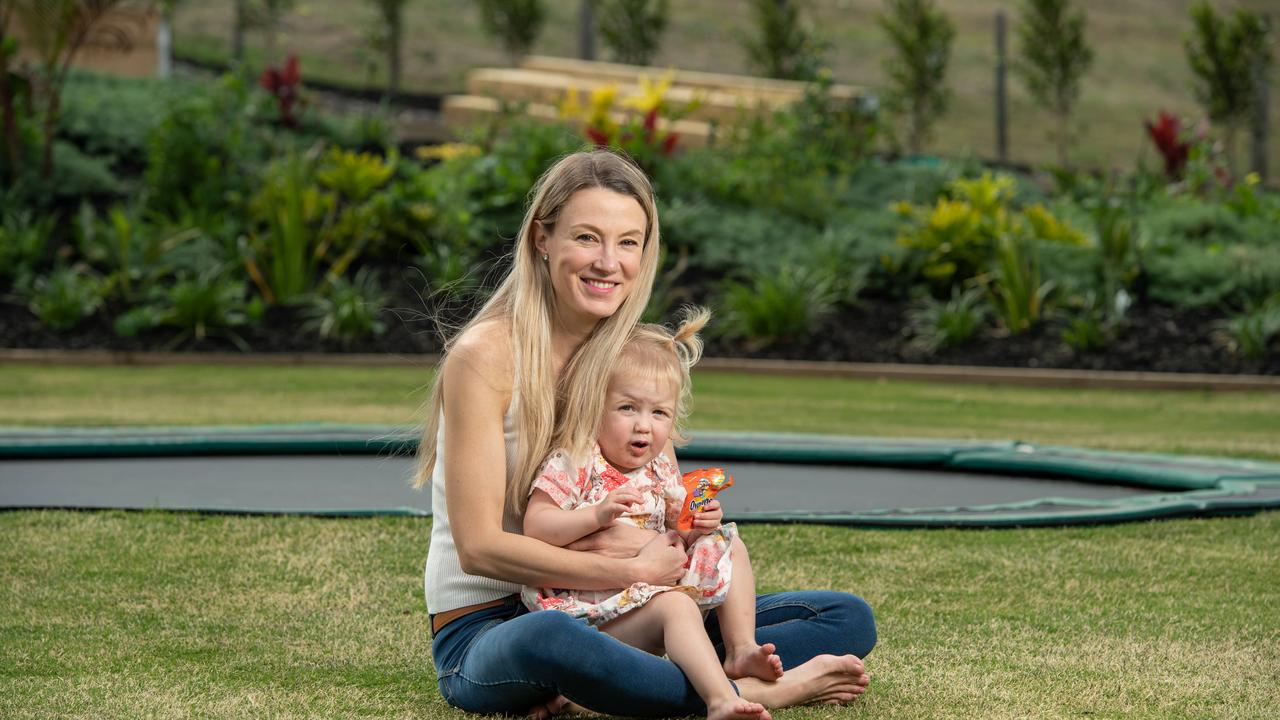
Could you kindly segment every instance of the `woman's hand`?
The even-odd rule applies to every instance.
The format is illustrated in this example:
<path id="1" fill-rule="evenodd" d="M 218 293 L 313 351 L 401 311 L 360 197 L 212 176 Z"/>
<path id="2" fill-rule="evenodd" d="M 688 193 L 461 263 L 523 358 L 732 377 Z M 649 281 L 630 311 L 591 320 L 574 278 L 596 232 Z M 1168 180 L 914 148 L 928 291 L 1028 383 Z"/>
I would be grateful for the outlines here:
<path id="1" fill-rule="evenodd" d="M 669 531 L 654 538 L 644 546 L 636 557 L 636 570 L 635 579 L 649 584 L 669 586 L 677 584 L 684 575 L 687 559 L 684 543 L 675 532 Z"/>
<path id="2" fill-rule="evenodd" d="M 627 523 L 609 525 L 564 547 L 573 550 L 596 553 L 607 557 L 623 559 L 635 558 L 644 546 L 660 534 L 654 531 L 628 524 Z"/>
<path id="3" fill-rule="evenodd" d="M 594 508 L 596 519 L 599 527 L 604 528 L 612 525 L 614 520 L 622 515 L 634 510 L 635 506 L 642 502 L 643 498 L 639 490 L 630 486 L 623 486 L 612 491 L 599 503 Z"/>

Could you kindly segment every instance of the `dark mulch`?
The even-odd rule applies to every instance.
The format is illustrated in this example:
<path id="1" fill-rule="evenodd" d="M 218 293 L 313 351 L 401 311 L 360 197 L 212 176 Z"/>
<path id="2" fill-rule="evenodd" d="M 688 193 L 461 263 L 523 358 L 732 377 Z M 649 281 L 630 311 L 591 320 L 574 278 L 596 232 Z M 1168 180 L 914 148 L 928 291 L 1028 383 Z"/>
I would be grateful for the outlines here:
<path id="1" fill-rule="evenodd" d="M 1051 319 L 1024 334 L 1002 337 L 991 331 L 962 345 L 927 355 L 914 348 L 905 321 L 905 301 L 869 298 L 826 319 L 810 339 L 758 349 L 712 336 L 707 342 L 707 356 L 872 362 L 895 362 L 981 366 L 1280 375 L 1280 350 L 1275 347 L 1261 360 L 1245 360 L 1230 353 L 1216 328 L 1222 314 L 1209 310 L 1187 310 L 1146 303 L 1133 306 L 1121 334 L 1102 352 L 1076 353 L 1061 340 L 1062 322 Z M 434 353 L 440 350 L 434 317 L 425 311 L 423 300 L 412 297 L 396 300 L 384 315 L 387 329 L 383 335 L 346 346 L 303 329 L 302 312 L 292 307 L 270 307 L 259 326 L 239 328 L 236 332 L 256 352 L 350 352 L 388 354 Z M 70 331 L 47 331 L 23 305 L 0 301 L 0 348 L 67 349 L 234 351 L 238 348 L 228 337 L 216 334 L 199 341 L 187 338 L 174 345 L 175 331 L 153 330 L 134 338 L 117 338 L 102 313 Z M 466 311 L 448 313 L 456 323 Z"/>

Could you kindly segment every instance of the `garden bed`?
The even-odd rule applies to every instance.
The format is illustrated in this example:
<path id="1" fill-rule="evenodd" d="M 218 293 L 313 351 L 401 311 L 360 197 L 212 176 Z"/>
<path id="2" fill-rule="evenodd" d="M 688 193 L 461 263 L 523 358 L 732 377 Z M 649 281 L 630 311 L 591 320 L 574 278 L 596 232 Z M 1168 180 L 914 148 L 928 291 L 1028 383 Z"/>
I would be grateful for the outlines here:
<path id="1" fill-rule="evenodd" d="M 960 345 L 926 355 L 914 347 L 904 319 L 909 302 L 863 297 L 855 305 L 821 321 L 813 335 L 802 341 L 758 349 L 713 335 L 706 344 L 706 356 L 795 360 L 1182 373 L 1280 375 L 1280 355 L 1273 353 L 1256 360 L 1247 360 L 1230 353 L 1221 339 L 1220 318 L 1211 309 L 1183 310 L 1161 305 L 1141 305 L 1130 310 L 1126 332 L 1104 351 L 1076 352 L 1061 339 L 1062 323 L 1050 321 L 1020 335 L 979 337 Z M 405 355 L 438 353 L 441 348 L 434 322 L 418 298 L 403 296 L 385 311 L 386 333 L 347 345 L 322 338 L 317 334 L 297 331 L 303 321 L 301 310 L 286 305 L 269 308 L 260 324 L 244 328 L 238 334 L 252 351 L 267 353 L 348 353 Z M 129 339 L 116 336 L 109 322 L 100 315 L 70 332 L 56 332 L 45 327 L 24 306 L 0 301 L 0 347 L 30 349 L 148 351 L 171 348 L 172 334 L 152 330 Z M 226 337 L 210 337 L 179 343 L 171 349 L 197 352 L 238 351 L 243 349 Z"/>

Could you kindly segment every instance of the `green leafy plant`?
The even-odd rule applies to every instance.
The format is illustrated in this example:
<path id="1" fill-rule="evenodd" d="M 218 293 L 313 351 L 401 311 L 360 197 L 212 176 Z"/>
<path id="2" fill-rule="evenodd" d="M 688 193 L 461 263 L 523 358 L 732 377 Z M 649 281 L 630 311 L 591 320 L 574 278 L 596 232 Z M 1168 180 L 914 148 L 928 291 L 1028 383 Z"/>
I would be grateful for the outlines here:
<path id="1" fill-rule="evenodd" d="M 1195 93 L 1210 119 L 1223 127 L 1228 163 L 1233 170 L 1237 167 L 1236 140 L 1239 131 L 1246 123 L 1257 101 L 1255 72 L 1265 72 L 1270 68 L 1269 30 L 1265 20 L 1258 14 L 1245 9 L 1238 9 L 1229 17 L 1220 16 L 1209 2 L 1200 2 L 1190 9 L 1193 31 L 1185 40 L 1185 49 L 1189 65 L 1196 79 Z"/>
<path id="2" fill-rule="evenodd" d="M 1132 297 L 1123 289 L 1118 289 L 1112 294 L 1089 293 L 1082 298 L 1074 301 L 1075 308 L 1061 334 L 1064 343 L 1078 353 L 1090 352 L 1102 349 L 1114 341 L 1124 327 L 1126 314 L 1132 303 Z"/>
<path id="3" fill-rule="evenodd" d="M 227 75 L 220 79 L 208 93 L 197 94 L 176 103 L 150 136 L 145 181 L 147 206 L 156 211 L 175 216 L 193 208 L 210 208 L 214 210 L 241 210 L 261 163 L 268 155 L 266 137 L 253 126 L 259 112 L 243 76 Z"/>
<path id="4" fill-rule="evenodd" d="M 995 242 L 995 265 L 990 274 L 982 278 L 996 313 L 1004 328 L 1011 334 L 1019 334 L 1032 328 L 1043 317 L 1045 301 L 1054 286 L 1053 281 L 1041 282 L 1039 264 L 1030 241 L 1013 233 L 1002 233 Z"/>
<path id="5" fill-rule="evenodd" d="M 962 344 L 972 338 L 985 323 L 988 311 L 983 304 L 984 295 L 981 288 L 975 286 L 962 291 L 954 289 L 949 300 L 942 301 L 927 296 L 921 299 L 920 304 L 908 311 L 908 324 L 914 336 L 911 342 L 912 348 L 931 355 L 941 349 Z"/>
<path id="6" fill-rule="evenodd" d="M 103 294 L 130 305 L 146 297 L 152 287 L 173 271 L 167 259 L 170 253 L 199 235 L 199 230 L 192 228 L 163 228 L 147 222 L 139 208 L 116 206 L 110 208 L 105 219 L 101 219 L 89 204 L 82 204 L 77 218 L 76 229 L 77 244 L 82 257 L 104 272 Z"/>
<path id="7" fill-rule="evenodd" d="M 1057 120 L 1055 136 L 1059 165 L 1068 166 L 1068 151 L 1070 144 L 1070 115 L 1080 93 L 1081 79 L 1093 62 L 1093 52 L 1084 38 L 1086 18 L 1083 10 L 1072 9 L 1070 0 L 1025 0 L 1017 31 L 1020 38 L 1020 62 L 1015 66 L 1032 97 L 1052 111 Z"/>
<path id="8" fill-rule="evenodd" d="M 899 234 L 897 242 L 909 252 L 901 271 L 911 277 L 922 276 L 939 294 L 948 293 L 983 273 L 988 267 L 999 262 L 999 238 L 1011 236 L 1025 237 L 1031 240 L 1083 246 L 1087 241 L 1083 234 L 1057 218 L 1041 205 L 1033 205 L 1017 210 L 1013 204 L 1016 186 L 1011 175 L 984 173 L 980 178 L 955 180 L 947 185 L 944 197 L 938 199 L 932 207 L 898 203 L 894 208 L 908 223 Z"/>
<path id="9" fill-rule="evenodd" d="M 757 349 L 780 343 L 801 341 L 811 334 L 817 322 L 834 310 L 836 299 L 829 273 L 786 264 L 775 273 L 758 275 L 743 281 L 730 281 L 722 288 L 720 305 L 723 309 L 722 331 L 727 337 L 742 339 L 748 348 Z"/>
<path id="10" fill-rule="evenodd" d="M 1232 352 L 1251 360 L 1259 359 L 1266 354 L 1273 339 L 1280 335 L 1280 292 L 1243 313 L 1219 323 L 1219 336 Z"/>
<path id="11" fill-rule="evenodd" d="M 759 72 L 768 77 L 798 80 L 810 80 L 816 77 L 829 45 L 818 38 L 802 19 L 799 0 L 780 2 L 776 0 L 750 0 L 756 35 L 742 40 L 749 61 Z"/>
<path id="12" fill-rule="evenodd" d="M 337 279 L 325 296 L 313 296 L 306 311 L 307 319 L 304 327 L 309 331 L 317 332 L 322 339 L 335 339 L 346 348 L 359 340 L 384 333 L 387 325 L 379 318 L 388 297 L 380 290 L 375 275 L 366 268 L 357 271 L 353 280 Z"/>
<path id="13" fill-rule="evenodd" d="M 249 346 L 235 330 L 248 322 L 244 301 L 245 287 L 242 280 L 229 277 L 227 266 L 214 266 L 196 275 L 181 277 L 170 288 L 154 288 L 147 303 L 123 314 L 114 322 L 114 330 L 120 337 L 132 337 L 142 330 L 154 327 L 172 327 L 181 331 L 169 342 L 168 347 L 176 347 L 188 340 L 202 341 L 211 336 L 225 337 L 243 351 L 249 351 Z"/>
<path id="14" fill-rule="evenodd" d="M 49 275 L 35 278 L 27 306 L 44 324 L 56 330 L 68 330 L 94 314 L 102 305 L 102 283 L 86 266 L 82 265 L 56 267 Z"/>
<path id="15" fill-rule="evenodd" d="M 521 57 L 528 54 L 541 31 L 546 19 L 546 11 L 542 0 L 479 0 L 476 4 L 479 9 L 482 23 L 486 31 L 501 42 L 504 49 L 508 54 L 511 65 L 517 65 Z"/>
<path id="16" fill-rule="evenodd" d="M 0 277 L 19 279 L 32 274 L 44 259 L 48 248 L 50 237 L 56 220 L 54 216 L 38 216 L 28 209 L 24 209 L 11 213 L 4 213 L 3 221 L 0 225 Z"/>
<path id="17" fill-rule="evenodd" d="M 916 155 L 922 151 L 932 126 L 945 112 L 949 103 L 949 92 L 944 85 L 955 31 L 954 23 L 930 0 L 885 0 L 886 11 L 877 16 L 878 23 L 888 36 L 894 55 L 884 61 L 885 71 L 891 82 L 887 100 L 889 108 L 895 113 L 905 117 L 908 151 Z"/>
<path id="18" fill-rule="evenodd" d="M 660 47 L 662 37 L 667 25 L 670 6 L 669 0 L 600 0 L 597 4 L 597 24 L 603 42 L 611 51 L 614 61 L 638 65 L 648 65 Z"/>

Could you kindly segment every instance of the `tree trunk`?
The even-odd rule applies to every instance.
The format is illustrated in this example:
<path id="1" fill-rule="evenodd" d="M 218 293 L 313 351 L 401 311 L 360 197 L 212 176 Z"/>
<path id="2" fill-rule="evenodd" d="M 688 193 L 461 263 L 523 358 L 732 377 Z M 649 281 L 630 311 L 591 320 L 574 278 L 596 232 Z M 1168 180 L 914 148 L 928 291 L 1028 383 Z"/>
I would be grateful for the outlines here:
<path id="1" fill-rule="evenodd" d="M 172 76 L 173 70 L 172 41 L 172 11 L 171 7 L 165 10 L 158 26 L 156 39 L 158 60 L 157 75 L 166 79 Z"/>
<path id="2" fill-rule="evenodd" d="M 5 165 L 7 171 L 6 184 L 11 184 L 16 181 L 20 174 L 22 164 L 21 149 L 18 141 L 17 120 L 14 104 L 13 90 L 9 75 L 9 56 L 3 52 L 3 44 L 7 36 L 7 13 L 0 16 L 0 116 L 3 130 Z"/>
<path id="3" fill-rule="evenodd" d="M 246 0 L 235 0 L 232 33 L 231 53 L 233 62 L 238 65 L 244 61 L 244 40 L 246 21 Z"/>
<path id="4" fill-rule="evenodd" d="M 398 19 L 387 18 L 387 46 L 388 78 L 387 99 L 389 103 L 393 103 L 399 94 L 401 82 L 401 53 L 402 37 L 401 24 Z"/>
<path id="5" fill-rule="evenodd" d="M 53 167 L 52 150 L 54 142 L 55 123 L 60 106 L 59 92 L 51 89 L 47 108 L 43 121 L 43 141 L 41 175 L 42 179 L 47 180 L 51 179 Z"/>
<path id="6" fill-rule="evenodd" d="M 1058 113 L 1058 141 L 1057 145 L 1059 166 L 1063 169 L 1069 169 L 1068 152 L 1069 140 L 1068 136 L 1069 128 L 1069 114 L 1064 110 L 1060 109 Z"/>

